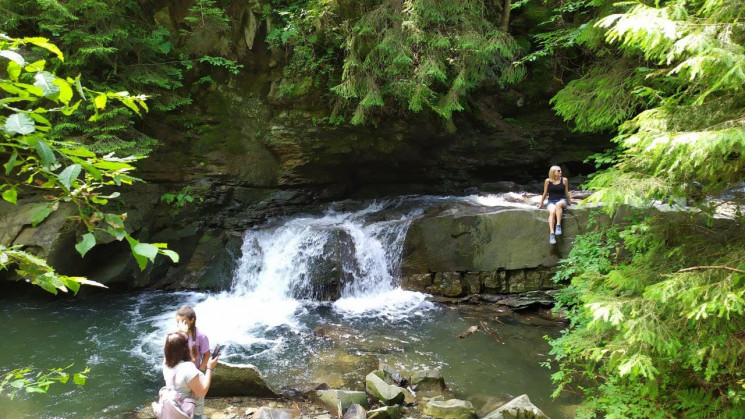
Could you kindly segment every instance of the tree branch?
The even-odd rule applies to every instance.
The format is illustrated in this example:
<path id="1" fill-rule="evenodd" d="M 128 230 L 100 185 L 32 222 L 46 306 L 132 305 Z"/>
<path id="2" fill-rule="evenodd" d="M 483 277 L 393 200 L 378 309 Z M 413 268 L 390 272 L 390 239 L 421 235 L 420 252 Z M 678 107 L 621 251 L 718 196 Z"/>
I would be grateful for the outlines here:
<path id="1" fill-rule="evenodd" d="M 718 269 L 734 271 L 735 272 L 745 274 L 745 271 L 743 270 L 722 265 L 717 265 L 713 266 L 697 266 L 681 269 L 675 273 L 681 273 L 700 270 L 709 270 Z"/>

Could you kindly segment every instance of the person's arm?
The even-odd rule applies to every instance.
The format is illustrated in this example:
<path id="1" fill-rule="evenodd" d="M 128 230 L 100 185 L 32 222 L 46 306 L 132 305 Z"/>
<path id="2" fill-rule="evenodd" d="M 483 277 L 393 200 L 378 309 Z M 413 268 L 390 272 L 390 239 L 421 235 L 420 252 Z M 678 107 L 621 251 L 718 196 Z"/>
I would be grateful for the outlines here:
<path id="1" fill-rule="evenodd" d="M 210 353 L 209 350 L 204 352 L 201 356 L 201 360 L 199 363 L 199 369 L 204 372 L 208 362 Z"/>
<path id="2" fill-rule="evenodd" d="M 188 383 L 189 387 L 196 397 L 205 397 L 208 391 L 211 384 L 212 374 L 213 370 L 217 364 L 219 357 L 208 359 L 205 373 L 199 373 Z"/>
<path id="3" fill-rule="evenodd" d="M 564 180 L 565 197 L 566 199 L 567 205 L 568 207 L 571 203 L 571 198 L 568 187 L 568 178 L 565 177 Z"/>
<path id="4" fill-rule="evenodd" d="M 538 205 L 538 209 L 542 208 L 544 201 L 548 193 L 548 185 L 549 179 L 546 179 L 544 183 L 544 188 L 543 193 L 540 199 L 540 201 Z"/>
<path id="5" fill-rule="evenodd" d="M 209 358 L 210 352 L 210 347 L 209 340 L 207 336 L 201 333 L 197 333 L 196 341 L 197 351 L 197 363 L 199 370 L 204 372 Z"/>

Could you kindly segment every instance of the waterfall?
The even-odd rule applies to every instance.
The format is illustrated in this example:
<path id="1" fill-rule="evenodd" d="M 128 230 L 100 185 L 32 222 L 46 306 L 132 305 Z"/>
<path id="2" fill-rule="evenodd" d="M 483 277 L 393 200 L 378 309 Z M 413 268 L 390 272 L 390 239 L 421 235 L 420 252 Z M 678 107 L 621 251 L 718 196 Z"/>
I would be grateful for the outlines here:
<path id="1" fill-rule="evenodd" d="M 346 318 L 380 318 L 404 320 L 431 307 L 424 294 L 402 290 L 398 283 L 402 250 L 406 232 L 413 217 L 423 212 L 422 206 L 404 199 L 397 201 L 377 202 L 356 211 L 329 209 L 320 216 L 297 216 L 247 230 L 244 235 L 241 256 L 237 263 L 231 289 L 222 293 L 202 295 L 203 299 L 195 304 L 199 326 L 209 331 L 210 340 L 251 349 L 252 356 L 261 356 L 261 352 L 282 352 L 289 335 L 301 336 L 306 332 L 309 317 L 318 316 L 318 307 L 330 307 L 334 314 Z M 173 321 L 168 319 L 160 327 L 167 327 Z"/>
<path id="2" fill-rule="evenodd" d="M 328 212 L 322 216 L 293 218 L 276 227 L 249 230 L 245 233 L 242 249 L 231 292 L 237 296 L 260 294 L 265 298 L 280 300 L 288 299 L 315 300 L 331 297 L 351 298 L 376 295 L 396 289 L 400 263 L 400 255 L 406 231 L 411 219 L 411 213 L 393 220 L 367 221 L 368 216 L 381 212 L 384 204 L 373 204 L 357 212 Z"/>

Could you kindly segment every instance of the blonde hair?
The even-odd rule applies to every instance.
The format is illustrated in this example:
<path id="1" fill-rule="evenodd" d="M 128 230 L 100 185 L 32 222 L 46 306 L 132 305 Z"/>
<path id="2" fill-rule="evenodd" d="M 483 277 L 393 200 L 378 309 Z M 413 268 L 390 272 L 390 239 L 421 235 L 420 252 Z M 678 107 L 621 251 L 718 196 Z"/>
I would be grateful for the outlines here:
<path id="1" fill-rule="evenodd" d="M 557 176 L 556 174 L 556 170 L 561 170 L 561 167 L 557 165 L 553 165 L 549 170 L 548 174 L 548 178 L 553 182 L 557 181 L 561 176 Z"/>

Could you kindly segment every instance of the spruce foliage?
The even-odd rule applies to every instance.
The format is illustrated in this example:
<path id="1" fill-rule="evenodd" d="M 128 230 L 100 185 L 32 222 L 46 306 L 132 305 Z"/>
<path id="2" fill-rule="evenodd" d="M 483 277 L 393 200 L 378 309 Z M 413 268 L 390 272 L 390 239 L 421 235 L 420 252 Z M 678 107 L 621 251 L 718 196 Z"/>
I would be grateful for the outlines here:
<path id="1" fill-rule="evenodd" d="M 312 88 L 329 89 L 335 106 L 331 121 L 343 120 L 356 124 L 372 122 L 386 114 L 431 111 L 447 120 L 466 107 L 468 94 L 484 82 L 504 85 L 518 81 L 524 76 L 524 68 L 514 63 L 522 52 L 510 35 L 500 30 L 497 23 L 500 11 L 492 9 L 494 3 L 477 0 L 452 1 L 412 0 L 371 0 L 351 3 L 310 0 L 305 2 L 294 2 L 274 10 L 284 24 L 275 28 L 267 37 L 274 46 L 291 48 L 292 54 L 281 93 L 289 95 L 305 94 Z"/>
<path id="2" fill-rule="evenodd" d="M 595 191 L 588 201 L 603 203 L 610 213 L 629 203 L 643 208 L 653 203 L 688 204 L 683 213 L 664 212 L 649 216 L 649 209 L 620 228 L 586 234 L 579 239 L 556 279 L 571 279 L 571 285 L 561 293 L 560 303 L 570 308 L 571 327 L 551 345 L 557 371 L 552 375 L 559 391 L 573 388 L 585 395 L 577 417 L 639 418 L 672 417 L 741 417 L 745 409 L 745 249 L 741 190 L 745 166 L 745 119 L 745 48 L 744 3 L 718 0 L 687 1 L 673 0 L 652 3 L 632 1 L 610 6 L 604 2 L 578 2 L 592 18 L 591 28 L 583 24 L 564 31 L 544 35 L 544 46 L 561 45 L 569 32 L 594 36 L 572 38 L 571 48 L 583 48 L 591 63 L 551 101 L 557 112 L 583 131 L 617 130 L 618 155 L 602 158 L 614 165 L 591 178 L 585 186 Z M 730 220 L 726 228 L 720 227 L 722 217 Z M 596 43 L 598 30 L 605 42 Z"/>

